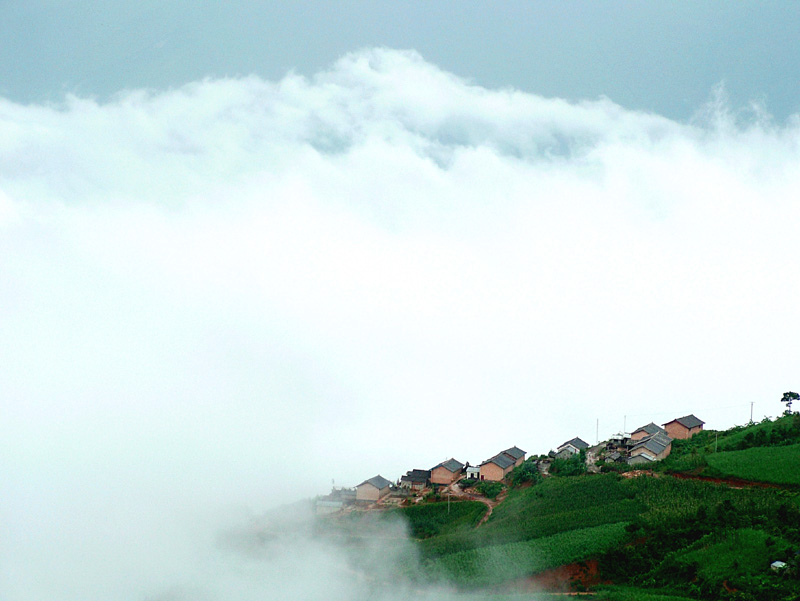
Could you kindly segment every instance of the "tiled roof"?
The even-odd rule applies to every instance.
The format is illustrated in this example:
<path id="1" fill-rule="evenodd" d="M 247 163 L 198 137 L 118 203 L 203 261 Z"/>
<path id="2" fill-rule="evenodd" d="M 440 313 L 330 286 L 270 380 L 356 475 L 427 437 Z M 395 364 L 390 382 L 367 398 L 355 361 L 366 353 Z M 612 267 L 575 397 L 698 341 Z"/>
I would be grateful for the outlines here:
<path id="1" fill-rule="evenodd" d="M 379 475 L 364 481 L 357 486 L 361 486 L 365 484 L 369 484 L 380 490 L 389 486 L 391 482 Z"/>
<path id="2" fill-rule="evenodd" d="M 428 470 L 413 469 L 413 470 L 408 471 L 405 475 L 401 477 L 401 481 L 414 482 L 426 482 L 430 478 L 431 472 Z"/>
<path id="3" fill-rule="evenodd" d="M 675 422 L 679 423 L 688 429 L 698 427 L 706 423 L 692 414 L 686 416 L 679 418 L 673 420 L 664 425 Z"/>
<path id="4" fill-rule="evenodd" d="M 632 451 L 640 448 L 644 448 L 656 454 L 657 455 L 663 452 L 669 445 L 672 439 L 664 434 L 658 433 L 654 435 L 643 439 L 630 450 Z"/>
<path id="5" fill-rule="evenodd" d="M 521 458 L 525 456 L 525 451 L 522 450 L 515 446 L 512 447 L 502 452 L 511 456 L 516 460 Z"/>
<path id="6" fill-rule="evenodd" d="M 514 464 L 516 462 L 504 454 L 501 453 L 483 462 L 481 465 L 484 465 L 489 463 L 493 463 L 504 469 Z"/>
<path id="7" fill-rule="evenodd" d="M 581 439 L 576 437 L 564 443 L 557 448 L 561 449 L 566 446 L 571 445 L 579 449 L 586 449 L 590 445 Z"/>
<path id="8" fill-rule="evenodd" d="M 635 430 L 632 434 L 642 431 L 646 432 L 648 435 L 652 435 L 658 432 L 665 432 L 665 430 L 652 422 Z"/>
<path id="9" fill-rule="evenodd" d="M 464 464 L 452 458 L 433 467 L 431 470 L 432 471 L 439 467 L 443 467 L 449 471 L 454 473 L 463 469 L 464 468 Z"/>

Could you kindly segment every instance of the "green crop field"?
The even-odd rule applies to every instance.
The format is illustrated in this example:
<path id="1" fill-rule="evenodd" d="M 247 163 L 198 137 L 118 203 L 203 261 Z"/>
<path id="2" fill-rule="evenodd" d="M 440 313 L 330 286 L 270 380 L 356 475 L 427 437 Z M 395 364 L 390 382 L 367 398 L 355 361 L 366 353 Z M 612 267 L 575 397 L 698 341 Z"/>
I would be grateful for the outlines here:
<path id="1" fill-rule="evenodd" d="M 755 481 L 787 485 L 800 485 L 800 443 L 796 445 L 769 447 L 755 447 L 740 451 L 733 451 L 710 454 L 707 459 L 709 465 L 723 475 Z"/>
<path id="2" fill-rule="evenodd" d="M 692 563 L 698 566 L 698 573 L 709 579 L 720 580 L 730 580 L 743 575 L 751 575 L 765 572 L 772 561 L 784 554 L 789 544 L 781 538 L 774 538 L 763 531 L 750 528 L 742 528 L 721 535 L 711 534 L 701 539 L 689 550 L 675 557 L 680 563 Z"/>
<path id="3" fill-rule="evenodd" d="M 674 521 L 696 516 L 701 507 L 710 510 L 726 502 L 730 503 L 732 509 L 741 515 L 756 516 L 774 515 L 783 500 L 772 491 L 760 489 L 737 489 L 704 481 L 679 479 L 666 476 L 660 477 L 642 477 L 630 479 L 623 483 L 647 509 L 641 516 L 642 521 L 651 525 L 668 524 Z"/>
<path id="4" fill-rule="evenodd" d="M 387 516 L 401 515 L 408 521 L 410 535 L 415 538 L 425 538 L 454 532 L 464 528 L 473 528 L 486 513 L 487 507 L 483 503 L 474 501 L 461 501 L 448 503 L 428 503 L 395 510 L 386 513 Z"/>
<path id="5" fill-rule="evenodd" d="M 449 531 L 421 542 L 420 549 L 423 556 L 433 558 L 478 548 L 528 540 L 605 524 L 632 521 L 645 506 L 631 498 L 633 494 L 616 474 L 608 474 L 565 478 L 550 478 L 538 485 L 526 488 L 512 489 L 503 503 L 497 506 L 486 524 L 477 529 L 468 532 L 464 530 Z"/>
<path id="6" fill-rule="evenodd" d="M 511 542 L 547 536 L 570 530 L 579 529 L 605 524 L 632 520 L 643 508 L 624 487 L 616 474 L 564 478 L 551 478 L 537 486 L 511 491 L 504 503 L 497 507 L 484 528 L 483 534 L 494 541 Z"/>
<path id="7" fill-rule="evenodd" d="M 459 585 L 482 586 L 497 584 L 563 565 L 586 559 L 621 542 L 626 534 L 624 522 L 565 532 L 547 537 L 527 541 L 491 546 L 450 554 L 430 562 L 429 567 L 432 575 L 444 578 Z"/>
<path id="8" fill-rule="evenodd" d="M 688 597 L 675 595 L 668 592 L 660 592 L 646 589 L 631 587 L 608 586 L 597 592 L 596 599 L 599 601 L 695 601 Z"/>
<path id="9" fill-rule="evenodd" d="M 794 415 L 781 417 L 772 421 L 768 420 L 745 427 L 738 427 L 733 431 L 726 433 L 721 433 L 717 441 L 718 451 L 730 451 L 742 449 L 742 445 L 753 446 L 762 446 L 773 437 L 773 431 L 778 430 L 789 430 L 793 429 L 796 419 Z M 747 444 L 749 439 L 755 444 Z M 712 445 L 715 441 L 711 440 Z"/>

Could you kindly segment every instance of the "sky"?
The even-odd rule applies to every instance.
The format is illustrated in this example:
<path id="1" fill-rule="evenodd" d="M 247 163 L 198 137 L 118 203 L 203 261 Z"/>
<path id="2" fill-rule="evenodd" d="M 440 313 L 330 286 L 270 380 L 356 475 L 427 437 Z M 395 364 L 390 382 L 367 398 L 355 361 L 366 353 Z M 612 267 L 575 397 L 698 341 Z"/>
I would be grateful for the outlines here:
<path id="1" fill-rule="evenodd" d="M 800 10 L 796 2 L 743 0 L 734 3 L 665 1 L 647 2 L 624 0 L 617 2 L 508 0 L 500 6 L 484 1 L 423 1 L 299 0 L 291 2 L 261 2 L 253 0 L 141 0 L 135 3 L 118 0 L 4 0 L 0 34 L 0 95 L 21 102 L 58 101 L 66 92 L 106 99 L 121 89 L 153 88 L 166 89 L 208 77 L 234 77 L 254 74 L 275 81 L 291 70 L 310 77 L 346 53 L 365 48 L 414 49 L 438 67 L 487 88 L 512 88 L 535 94 L 577 101 L 607 97 L 629 109 L 654 112 L 673 119 L 689 120 L 716 84 L 724 81 L 735 107 L 759 101 L 780 122 L 799 110 L 795 75 L 800 67 L 800 50 L 796 41 Z"/>
<path id="2" fill-rule="evenodd" d="M 796 83 L 797 46 L 785 34 L 797 30 L 797 5 L 774 3 L 755 14 L 748 2 L 729 6 L 576 3 L 572 21 L 550 3 L 515 4 L 488 14 L 484 4 L 342 4 L 301 4 L 260 9 L 256 3 L 202 4 L 193 12 L 178 3 L 105 4 L 9 2 L 0 29 L 0 455 L 0 595 L 7 599 L 180 599 L 170 583 L 195 579 L 218 527 L 379 474 L 391 479 L 452 457 L 475 464 L 514 444 L 538 455 L 577 435 L 592 443 L 620 431 L 693 413 L 718 430 L 781 413 L 781 393 L 797 389 L 798 343 L 800 138 Z M 206 598 L 227 597 L 209 583 Z"/>

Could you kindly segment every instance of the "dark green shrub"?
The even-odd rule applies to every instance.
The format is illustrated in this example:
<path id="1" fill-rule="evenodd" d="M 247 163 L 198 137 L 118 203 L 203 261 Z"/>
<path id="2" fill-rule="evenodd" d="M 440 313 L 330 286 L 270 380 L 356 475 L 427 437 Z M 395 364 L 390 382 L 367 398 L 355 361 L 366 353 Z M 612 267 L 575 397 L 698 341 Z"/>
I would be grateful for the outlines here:
<path id="1" fill-rule="evenodd" d="M 512 486 L 517 486 L 529 482 L 538 483 L 542 481 L 542 477 L 539 471 L 536 460 L 532 458 L 529 458 L 520 465 L 518 466 L 509 474 L 508 479 Z"/>
<path id="2" fill-rule="evenodd" d="M 481 481 L 474 487 L 476 491 L 489 499 L 494 499 L 506 488 L 501 482 L 487 481 Z"/>

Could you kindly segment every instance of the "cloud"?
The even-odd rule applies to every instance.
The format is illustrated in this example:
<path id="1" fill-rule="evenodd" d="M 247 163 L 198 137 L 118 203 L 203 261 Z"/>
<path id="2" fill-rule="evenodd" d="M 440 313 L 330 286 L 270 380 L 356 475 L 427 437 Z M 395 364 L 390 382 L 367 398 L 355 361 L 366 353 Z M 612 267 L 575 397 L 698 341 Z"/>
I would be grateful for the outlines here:
<path id="1" fill-rule="evenodd" d="M 626 109 L 604 98 L 576 103 L 472 85 L 407 52 L 369 49 L 348 55 L 310 79 L 292 73 L 275 83 L 254 77 L 200 81 L 167 92 L 129 91 L 106 103 L 71 96 L 59 105 L 21 105 L 0 99 L 0 354 L 4 411 L 0 454 L 11 470 L 3 497 L 4 557 L 26 557 L 1 582 L 11 599 L 26 599 L 24 584 L 45 569 L 34 560 L 51 531 L 63 531 L 62 552 L 74 555 L 84 527 L 123 523 L 132 511 L 130 541 L 190 505 L 201 513 L 245 505 L 254 511 L 323 491 L 332 479 L 351 486 L 378 472 L 389 478 L 452 456 L 475 463 L 512 444 L 538 454 L 577 434 L 591 440 L 598 418 L 601 437 L 623 427 L 693 412 L 717 428 L 745 422 L 754 401 L 757 417 L 780 412 L 779 394 L 792 388 L 798 352 L 796 234 L 800 220 L 797 117 L 778 127 L 760 112 L 736 112 L 716 95 L 689 125 Z M 122 561 L 103 553 L 110 575 Z"/>

